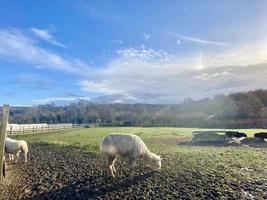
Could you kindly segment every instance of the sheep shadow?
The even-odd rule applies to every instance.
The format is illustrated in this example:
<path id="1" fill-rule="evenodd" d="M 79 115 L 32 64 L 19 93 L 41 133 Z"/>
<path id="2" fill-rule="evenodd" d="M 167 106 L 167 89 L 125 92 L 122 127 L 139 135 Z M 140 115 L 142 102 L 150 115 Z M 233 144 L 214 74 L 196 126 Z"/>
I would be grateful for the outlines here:
<path id="1" fill-rule="evenodd" d="M 52 199 L 56 200 L 57 199 L 64 199 L 68 198 L 73 199 L 95 199 L 99 197 L 104 197 L 106 194 L 111 193 L 115 191 L 118 192 L 129 189 L 130 188 L 139 184 L 139 183 L 144 181 L 151 177 L 156 173 L 154 172 L 148 172 L 141 175 L 136 176 L 135 175 L 133 179 L 114 179 L 110 176 L 106 177 L 101 176 L 97 176 L 85 178 L 81 181 L 66 186 L 46 193 L 36 195 L 33 197 L 27 199 L 29 200 Z M 92 180 L 92 178 L 95 179 L 99 180 L 100 184 L 93 184 L 95 183 L 90 184 L 90 180 Z"/>

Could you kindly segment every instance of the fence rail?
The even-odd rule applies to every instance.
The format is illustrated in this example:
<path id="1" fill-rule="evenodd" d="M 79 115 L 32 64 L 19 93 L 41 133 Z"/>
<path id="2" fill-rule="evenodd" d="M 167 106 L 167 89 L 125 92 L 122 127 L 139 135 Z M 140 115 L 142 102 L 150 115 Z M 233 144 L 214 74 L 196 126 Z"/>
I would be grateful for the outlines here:
<path id="1" fill-rule="evenodd" d="M 58 131 L 75 128 L 83 128 L 87 127 L 88 128 L 95 127 L 95 124 L 78 124 L 67 123 L 63 124 L 9 124 L 6 131 L 7 131 L 7 134 L 12 135 L 19 134 L 23 134 L 42 133 L 49 132 Z"/>

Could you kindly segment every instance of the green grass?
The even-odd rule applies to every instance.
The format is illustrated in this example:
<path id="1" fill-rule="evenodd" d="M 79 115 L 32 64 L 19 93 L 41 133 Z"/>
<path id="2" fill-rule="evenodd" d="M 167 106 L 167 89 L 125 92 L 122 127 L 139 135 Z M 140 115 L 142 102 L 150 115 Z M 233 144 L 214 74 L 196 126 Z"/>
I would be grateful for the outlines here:
<path id="1" fill-rule="evenodd" d="M 177 145 L 178 138 L 189 137 L 192 135 L 192 131 L 199 130 L 213 130 L 211 129 L 183 128 L 150 128 L 128 127 L 113 127 L 101 128 L 74 129 L 61 132 L 35 134 L 15 136 L 17 138 L 23 139 L 31 143 L 44 143 L 62 145 L 69 145 L 78 147 L 90 152 L 98 154 L 99 152 L 99 143 L 104 136 L 112 132 L 123 132 L 136 134 L 143 139 L 151 151 L 162 155 L 163 159 L 163 166 L 162 170 L 170 174 L 174 174 L 179 172 L 188 170 L 191 173 L 197 173 L 201 174 L 201 177 L 212 184 L 212 180 L 223 180 L 225 182 L 218 186 L 222 192 L 226 190 L 231 190 L 231 184 L 253 183 L 254 181 L 263 182 L 267 182 L 267 159 L 266 148 L 254 148 L 250 147 L 246 148 L 241 146 L 231 147 L 197 146 Z M 267 131 L 263 129 L 235 129 L 246 133 L 250 136 L 256 132 Z"/>
<path id="2" fill-rule="evenodd" d="M 175 138 L 180 137 L 191 137 L 193 131 L 200 130 L 214 130 L 212 129 L 186 128 L 176 128 L 162 127 L 158 128 L 156 127 L 152 128 L 132 127 L 102 127 L 98 128 L 74 129 L 60 132 L 48 133 L 31 134 L 27 135 L 16 136 L 14 137 L 24 139 L 29 142 L 38 142 L 54 144 L 65 145 L 70 145 L 79 147 L 87 149 L 89 151 L 98 151 L 99 144 L 102 138 L 106 135 L 112 132 L 117 132 L 132 133 L 137 135 L 143 139 L 147 144 L 151 148 L 155 151 L 165 152 L 169 152 L 176 151 L 179 149 L 176 144 Z M 267 131 L 263 129 L 235 129 L 235 130 L 247 133 L 250 136 L 256 132 Z M 214 129 L 217 130 L 227 130 L 225 129 Z"/>

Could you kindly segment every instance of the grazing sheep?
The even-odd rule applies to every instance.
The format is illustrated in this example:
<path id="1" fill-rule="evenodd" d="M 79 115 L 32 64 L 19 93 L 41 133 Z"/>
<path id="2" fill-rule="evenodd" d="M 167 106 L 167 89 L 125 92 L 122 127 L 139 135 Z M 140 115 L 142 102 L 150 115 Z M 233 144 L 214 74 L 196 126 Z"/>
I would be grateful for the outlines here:
<path id="1" fill-rule="evenodd" d="M 256 138 L 260 138 L 262 140 L 267 139 L 267 132 L 258 132 L 260 133 L 255 133 L 254 136 Z"/>
<path id="2" fill-rule="evenodd" d="M 161 166 L 161 160 L 160 156 L 157 155 L 149 151 L 149 150 L 145 144 L 142 140 L 142 139 L 135 135 L 131 134 L 116 133 L 112 133 L 105 137 L 104 137 L 100 145 L 100 150 L 105 156 L 106 161 L 106 165 L 108 169 L 111 173 L 114 179 L 115 177 L 116 171 L 115 166 L 114 166 L 117 155 L 119 155 L 128 159 L 128 164 L 130 168 L 131 174 L 131 178 L 133 175 L 133 170 L 137 159 L 139 158 L 143 159 L 146 164 L 153 170 L 156 171 L 160 170 Z"/>
<path id="3" fill-rule="evenodd" d="M 14 159 L 14 154 L 15 156 L 15 161 L 16 163 L 19 158 L 20 153 L 23 153 L 24 157 L 24 160 L 27 164 L 27 159 L 28 147 L 27 142 L 23 140 L 15 140 L 8 137 L 6 137 L 5 142 L 5 153 L 9 155 L 8 156 L 9 161 Z"/>
<path id="4" fill-rule="evenodd" d="M 248 136 L 244 133 L 243 133 L 236 131 L 226 131 L 225 134 L 228 138 L 233 139 L 234 138 L 238 138 L 238 139 L 243 137 L 247 137 Z"/>

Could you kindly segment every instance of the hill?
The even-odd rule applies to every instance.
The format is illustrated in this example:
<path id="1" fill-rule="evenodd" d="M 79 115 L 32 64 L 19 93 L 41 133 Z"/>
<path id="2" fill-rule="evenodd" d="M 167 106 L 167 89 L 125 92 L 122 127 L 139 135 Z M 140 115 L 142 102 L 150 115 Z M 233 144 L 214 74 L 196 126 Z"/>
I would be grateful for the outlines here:
<path id="1" fill-rule="evenodd" d="M 254 128 L 258 127 L 267 128 L 267 90 L 257 90 L 253 91 L 236 93 L 228 95 L 218 95 L 211 99 L 209 98 L 199 100 L 185 99 L 182 103 L 169 105 L 153 104 L 97 104 L 87 101 L 81 101 L 65 106 L 57 106 L 54 104 L 41 105 L 34 107 L 11 107 L 10 114 L 10 123 L 99 123 L 104 126 L 169 126 L 192 127 L 243 128 Z"/>

